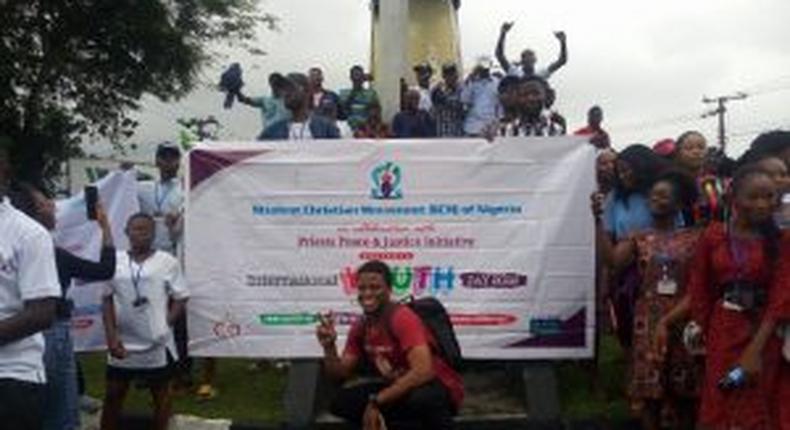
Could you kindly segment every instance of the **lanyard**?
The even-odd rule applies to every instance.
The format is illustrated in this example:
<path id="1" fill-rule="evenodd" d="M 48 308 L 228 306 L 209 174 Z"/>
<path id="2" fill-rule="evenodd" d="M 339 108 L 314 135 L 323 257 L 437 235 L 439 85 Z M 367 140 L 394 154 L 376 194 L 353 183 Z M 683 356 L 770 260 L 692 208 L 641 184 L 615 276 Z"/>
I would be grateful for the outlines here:
<path id="1" fill-rule="evenodd" d="M 154 196 L 155 204 L 157 209 L 157 213 L 162 214 L 162 207 L 171 191 L 172 191 L 174 187 L 170 187 L 166 188 L 163 187 L 164 191 L 160 197 L 159 191 L 160 187 L 160 182 L 155 182 Z"/>
<path id="2" fill-rule="evenodd" d="M 655 239 L 655 245 L 657 252 L 655 256 L 663 266 L 675 259 L 672 256 L 671 237 L 673 236 L 673 232 L 655 231 L 654 235 Z"/>
<path id="3" fill-rule="evenodd" d="M 744 280 L 744 275 L 747 257 L 744 251 L 742 241 L 737 241 L 733 234 L 732 223 L 728 223 L 727 239 L 730 255 L 736 267 L 736 280 Z"/>
<path id="4" fill-rule="evenodd" d="M 145 261 L 143 261 L 137 265 L 138 267 L 136 271 L 134 270 L 133 265 L 133 259 L 130 254 L 129 259 L 129 269 L 131 281 L 134 289 L 135 295 L 135 302 L 139 302 L 142 298 L 139 287 L 140 287 L 141 279 Z"/>

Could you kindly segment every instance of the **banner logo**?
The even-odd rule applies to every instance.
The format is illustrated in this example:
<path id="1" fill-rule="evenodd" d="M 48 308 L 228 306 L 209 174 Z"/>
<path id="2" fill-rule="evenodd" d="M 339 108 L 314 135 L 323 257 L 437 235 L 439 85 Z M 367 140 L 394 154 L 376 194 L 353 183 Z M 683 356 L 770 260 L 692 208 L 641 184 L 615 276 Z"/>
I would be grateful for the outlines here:
<path id="1" fill-rule="evenodd" d="M 375 199 L 388 200 L 400 199 L 403 197 L 401 184 L 402 182 L 401 169 L 397 164 L 390 162 L 383 162 L 374 168 L 371 173 L 371 180 L 372 184 L 371 193 L 371 197 Z"/>

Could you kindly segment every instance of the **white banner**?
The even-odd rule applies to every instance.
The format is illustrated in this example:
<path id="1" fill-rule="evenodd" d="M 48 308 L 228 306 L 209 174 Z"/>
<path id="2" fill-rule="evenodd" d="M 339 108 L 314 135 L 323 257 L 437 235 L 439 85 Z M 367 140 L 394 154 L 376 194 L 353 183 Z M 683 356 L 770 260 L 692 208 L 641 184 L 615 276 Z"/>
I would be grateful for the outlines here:
<path id="1" fill-rule="evenodd" d="M 57 202 L 57 227 L 55 233 L 55 241 L 56 245 L 82 258 L 98 262 L 101 249 L 101 230 L 96 222 L 88 220 L 83 192 L 81 192 L 70 198 Z M 105 338 L 102 321 L 101 308 L 101 283 L 85 283 L 75 279 L 69 291 L 69 296 L 75 302 L 72 317 L 72 335 L 76 351 L 100 350 L 105 348 Z M 109 217 L 115 248 L 123 250 L 128 248 L 128 242 L 124 231 L 126 222 L 131 215 L 138 211 L 137 189 L 136 182 L 137 170 L 130 170 L 126 172 L 116 171 L 104 177 L 96 183 L 101 201 Z"/>
<path id="2" fill-rule="evenodd" d="M 73 196 L 79 194 L 85 186 L 96 182 L 103 178 L 107 175 L 118 170 L 121 163 L 133 161 L 118 159 L 84 158 L 71 158 L 68 163 L 68 186 L 69 194 Z M 156 166 L 151 163 L 145 163 L 133 162 L 137 171 L 137 180 L 148 180 L 158 177 L 158 172 Z"/>
<path id="3" fill-rule="evenodd" d="M 191 292 L 189 307 L 190 349 L 194 355 L 298 358 L 322 355 L 314 335 L 317 312 L 334 311 L 343 334 L 359 314 L 353 270 L 367 259 L 381 259 L 392 266 L 394 291 L 398 297 L 433 295 L 440 299 L 450 311 L 465 357 L 475 359 L 555 359 L 592 357 L 594 339 L 594 270 L 593 225 L 588 202 L 594 187 L 594 149 L 579 137 L 499 139 L 493 145 L 481 140 L 316 141 L 243 144 L 214 144 L 194 150 L 189 154 L 186 223 L 186 272 Z"/>

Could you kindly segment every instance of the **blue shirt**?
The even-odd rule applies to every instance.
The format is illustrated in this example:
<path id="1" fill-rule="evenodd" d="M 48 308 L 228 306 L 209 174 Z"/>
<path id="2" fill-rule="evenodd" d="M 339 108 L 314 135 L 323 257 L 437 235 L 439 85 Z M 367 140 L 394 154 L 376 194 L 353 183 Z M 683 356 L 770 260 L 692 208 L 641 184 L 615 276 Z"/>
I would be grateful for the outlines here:
<path id="1" fill-rule="evenodd" d="M 649 206 L 648 198 L 641 193 L 633 192 L 624 200 L 615 198 L 613 192 L 608 195 L 604 204 L 604 212 L 603 217 L 604 229 L 615 237 L 617 241 L 627 238 L 630 234 L 653 227 L 653 218 Z M 677 227 L 682 227 L 684 224 L 682 213 L 678 213 L 675 223 Z"/>
<path id="2" fill-rule="evenodd" d="M 464 130 L 467 135 L 481 135 L 485 127 L 495 122 L 499 113 L 498 80 L 491 77 L 490 78 L 471 81 L 464 86 L 461 96 L 462 100 L 469 108 L 464 125 Z"/>
<path id="3" fill-rule="evenodd" d="M 627 237 L 631 233 L 651 227 L 653 223 L 652 216 L 650 212 L 647 198 L 643 195 L 639 193 L 632 193 L 624 200 L 615 198 L 614 193 L 610 193 L 607 197 L 604 207 L 603 221 L 605 230 L 614 236 L 616 240 L 621 240 Z"/>
<path id="4" fill-rule="evenodd" d="M 396 138 L 421 138 L 434 137 L 436 134 L 436 127 L 435 122 L 431 116 L 426 111 L 420 110 L 413 114 L 408 112 L 401 112 L 395 115 L 392 125 L 392 129 L 393 133 Z"/>

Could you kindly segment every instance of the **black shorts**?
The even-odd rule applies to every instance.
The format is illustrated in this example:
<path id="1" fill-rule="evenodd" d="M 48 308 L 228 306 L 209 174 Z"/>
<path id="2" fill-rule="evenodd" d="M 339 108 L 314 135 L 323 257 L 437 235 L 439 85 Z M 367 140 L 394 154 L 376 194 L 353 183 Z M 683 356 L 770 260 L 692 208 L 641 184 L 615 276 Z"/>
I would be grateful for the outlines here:
<path id="1" fill-rule="evenodd" d="M 40 430 L 42 425 L 42 420 L 43 404 L 42 397 L 44 385 L 14 379 L 0 378 L 0 425 L 4 429 L 29 430 Z"/>
<path id="2" fill-rule="evenodd" d="M 152 368 L 128 368 L 113 366 L 108 364 L 106 370 L 106 379 L 112 381 L 124 381 L 128 382 L 135 381 L 143 381 L 152 384 L 160 384 L 165 383 L 172 379 L 175 373 L 175 362 L 171 354 L 167 352 L 166 360 L 167 362 L 165 366 Z"/>

